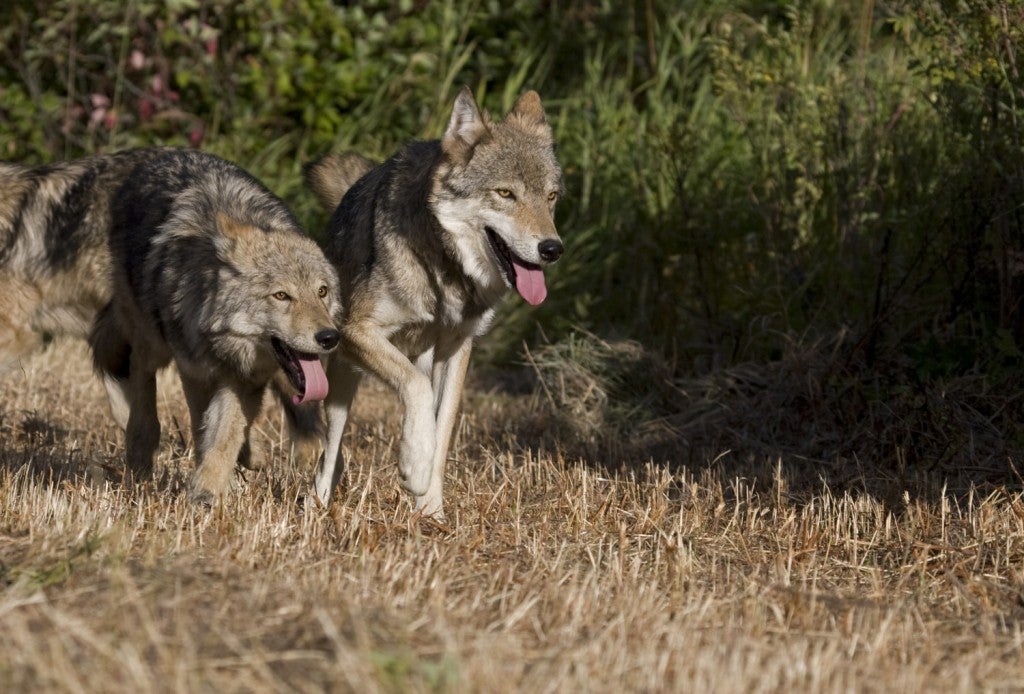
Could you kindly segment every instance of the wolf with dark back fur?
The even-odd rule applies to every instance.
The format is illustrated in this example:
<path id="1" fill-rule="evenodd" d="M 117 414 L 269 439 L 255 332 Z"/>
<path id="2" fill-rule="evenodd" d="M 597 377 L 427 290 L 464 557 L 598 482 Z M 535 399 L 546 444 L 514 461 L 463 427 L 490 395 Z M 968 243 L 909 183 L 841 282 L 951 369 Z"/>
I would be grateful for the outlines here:
<path id="1" fill-rule="evenodd" d="M 96 367 L 127 401 L 126 456 L 129 470 L 140 477 L 150 475 L 161 430 L 156 412 L 155 379 L 158 370 L 175 361 L 190 412 L 198 462 L 191 486 L 192 499 L 211 502 L 225 492 L 268 384 L 282 368 L 295 390 L 294 403 L 324 398 L 328 386 L 320 358 L 335 348 L 340 338 L 334 322 L 339 310 L 337 276 L 320 249 L 300 228 L 282 202 L 240 167 L 210 155 L 188 150 L 166 150 L 147 158 L 133 169 L 110 203 L 110 244 L 112 267 L 112 302 L 99 313 L 90 337 Z"/>
<path id="2" fill-rule="evenodd" d="M 446 132 L 440 141 L 411 143 L 378 167 L 357 155 L 328 156 L 307 168 L 308 185 L 328 208 L 336 208 L 328 228 L 328 255 L 339 271 L 343 307 L 341 349 L 329 359 L 328 374 L 331 390 L 326 403 L 328 430 L 323 461 L 314 484 L 315 497 L 326 504 L 342 472 L 340 442 L 362 372 L 373 373 L 397 391 L 405 408 L 398 467 L 403 486 L 414 496 L 416 509 L 426 515 L 443 516 L 442 491 L 444 469 L 473 340 L 487 330 L 499 301 L 511 287 L 532 305 L 542 303 L 547 293 L 543 267 L 559 258 L 564 250 L 553 220 L 554 206 L 562 190 L 561 171 L 555 155 L 552 133 L 536 91 L 524 92 L 502 122 L 493 122 L 481 111 L 467 88 L 456 97 Z"/>

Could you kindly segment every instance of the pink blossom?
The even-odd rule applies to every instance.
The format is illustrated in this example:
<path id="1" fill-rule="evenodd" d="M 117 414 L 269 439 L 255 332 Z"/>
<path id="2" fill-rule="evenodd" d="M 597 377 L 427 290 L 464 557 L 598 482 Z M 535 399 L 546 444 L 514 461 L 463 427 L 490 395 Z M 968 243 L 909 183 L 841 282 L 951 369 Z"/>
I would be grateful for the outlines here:
<path id="1" fill-rule="evenodd" d="M 94 130 L 106 118 L 107 112 L 107 108 L 94 108 L 90 113 L 87 127 L 90 131 Z"/>

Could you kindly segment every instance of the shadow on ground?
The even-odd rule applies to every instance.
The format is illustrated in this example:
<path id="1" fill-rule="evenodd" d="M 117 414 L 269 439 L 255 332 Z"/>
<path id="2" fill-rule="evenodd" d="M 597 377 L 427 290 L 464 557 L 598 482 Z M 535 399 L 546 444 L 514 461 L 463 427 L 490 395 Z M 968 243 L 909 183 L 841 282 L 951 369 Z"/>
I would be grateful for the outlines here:
<path id="1" fill-rule="evenodd" d="M 584 461 L 610 471 L 629 471 L 652 463 L 675 472 L 712 469 L 724 480 L 741 478 L 767 490 L 782 484 L 792 501 L 806 500 L 827 488 L 834 494 L 869 495 L 892 509 L 904 508 L 907 498 L 935 501 L 944 495 L 959 498 L 1000 489 L 1014 491 L 1024 489 L 1020 466 L 1024 458 L 1024 415 L 1020 396 L 1024 383 L 990 384 L 983 375 L 948 378 L 940 383 L 923 382 L 904 364 L 875 364 L 871 370 L 851 360 L 843 349 L 805 349 L 774 363 L 741 365 L 690 378 L 676 378 L 668 364 L 633 341 L 607 341 L 586 333 L 527 355 L 527 365 L 515 371 L 477 373 L 477 397 L 503 400 L 507 416 L 485 416 L 490 435 L 520 449 L 553 452 L 570 461 Z M 483 406 L 470 406 L 476 412 L 488 411 Z"/>

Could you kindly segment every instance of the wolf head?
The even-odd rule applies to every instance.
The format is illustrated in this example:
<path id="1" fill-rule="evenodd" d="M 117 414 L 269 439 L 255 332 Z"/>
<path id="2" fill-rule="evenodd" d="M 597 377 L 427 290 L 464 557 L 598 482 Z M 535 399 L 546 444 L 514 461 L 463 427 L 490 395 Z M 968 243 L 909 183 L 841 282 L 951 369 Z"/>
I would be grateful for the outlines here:
<path id="1" fill-rule="evenodd" d="M 316 244 L 303 234 L 289 230 L 267 232 L 224 215 L 218 215 L 215 244 L 218 256 L 225 266 L 221 294 L 231 305 L 220 309 L 231 316 L 231 332 L 236 335 L 246 335 L 261 351 L 273 353 L 297 393 L 293 398 L 295 404 L 325 398 L 328 384 L 319 356 L 334 350 L 341 338 L 334 321 L 340 310 L 338 280 L 335 271 Z"/>
<path id="2" fill-rule="evenodd" d="M 480 110 L 468 88 L 463 88 L 456 98 L 448 125 L 441 144 L 445 157 L 432 193 L 431 204 L 438 221 L 451 235 L 455 251 L 466 273 L 484 287 L 506 286 L 514 288 L 530 304 L 537 305 L 545 299 L 547 292 L 542 268 L 562 256 L 563 246 L 554 223 L 554 206 L 563 189 L 561 171 L 554 152 L 553 136 L 537 92 L 528 91 L 521 95 L 503 121 L 493 122 Z"/>

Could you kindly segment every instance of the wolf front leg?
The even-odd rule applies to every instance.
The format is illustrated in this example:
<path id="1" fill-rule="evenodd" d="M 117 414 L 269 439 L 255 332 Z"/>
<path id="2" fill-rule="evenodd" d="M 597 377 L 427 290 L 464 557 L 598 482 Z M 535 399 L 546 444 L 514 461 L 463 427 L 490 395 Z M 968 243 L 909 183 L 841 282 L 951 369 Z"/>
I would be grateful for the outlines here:
<path id="1" fill-rule="evenodd" d="M 189 497 L 192 502 L 208 504 L 212 503 L 228 489 L 240 451 L 248 436 L 251 425 L 259 411 L 262 401 L 262 389 L 222 385 L 214 391 L 202 418 L 202 426 L 197 443 L 198 464 L 190 485 Z"/>
<path id="2" fill-rule="evenodd" d="M 435 442 L 435 423 L 432 386 L 429 378 L 418 370 L 410 360 L 386 338 L 385 334 L 376 326 L 358 325 L 345 330 L 343 344 L 352 361 L 375 375 L 397 391 L 405 409 L 399 457 L 399 473 L 403 487 L 414 496 L 426 494 L 428 488 Z"/>
<path id="3" fill-rule="evenodd" d="M 334 489 L 338 485 L 344 466 L 341 444 L 353 400 L 361 378 L 361 373 L 340 355 L 333 355 L 329 358 L 327 371 L 329 386 L 329 390 L 325 405 L 327 421 L 327 431 L 322 461 L 315 479 L 313 493 L 320 504 L 326 506 L 329 502 Z"/>
<path id="4" fill-rule="evenodd" d="M 472 338 L 467 338 L 448 359 L 434 362 L 432 366 L 432 384 L 434 392 L 434 402 L 436 429 L 436 440 L 433 455 L 429 485 L 425 494 L 417 495 L 415 499 L 415 508 L 424 515 L 431 516 L 439 520 L 444 518 L 443 503 L 443 489 L 445 468 L 472 349 Z"/>

